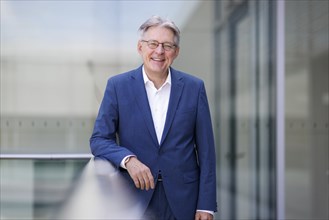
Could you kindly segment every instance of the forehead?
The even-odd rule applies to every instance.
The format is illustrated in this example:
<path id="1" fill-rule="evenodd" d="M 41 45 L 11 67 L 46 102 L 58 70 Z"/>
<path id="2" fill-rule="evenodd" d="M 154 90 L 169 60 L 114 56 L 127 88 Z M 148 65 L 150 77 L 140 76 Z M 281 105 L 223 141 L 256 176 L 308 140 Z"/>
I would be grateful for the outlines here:
<path id="1" fill-rule="evenodd" d="M 144 33 L 144 37 L 152 38 L 153 40 L 157 40 L 162 42 L 165 41 L 173 41 L 174 37 L 174 33 L 170 28 L 158 26 L 156 26 L 148 28 L 146 32 Z"/>

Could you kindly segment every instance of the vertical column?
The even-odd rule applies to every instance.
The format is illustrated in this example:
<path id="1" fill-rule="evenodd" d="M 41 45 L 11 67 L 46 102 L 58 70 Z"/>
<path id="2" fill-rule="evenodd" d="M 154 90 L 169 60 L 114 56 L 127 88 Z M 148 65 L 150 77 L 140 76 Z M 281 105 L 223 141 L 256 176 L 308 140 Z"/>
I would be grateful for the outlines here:
<path id="1" fill-rule="evenodd" d="M 277 219 L 285 219 L 285 193 L 284 195 L 285 187 L 285 123 L 285 0 L 281 0 L 276 2 L 276 63 L 276 175 L 276 179 L 277 215 Z"/>

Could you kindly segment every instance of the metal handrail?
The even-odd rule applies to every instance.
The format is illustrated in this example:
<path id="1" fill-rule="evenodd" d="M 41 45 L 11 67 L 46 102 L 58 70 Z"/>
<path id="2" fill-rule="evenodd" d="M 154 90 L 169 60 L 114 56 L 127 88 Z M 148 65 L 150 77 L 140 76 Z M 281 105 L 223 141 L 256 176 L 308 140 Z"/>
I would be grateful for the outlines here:
<path id="1" fill-rule="evenodd" d="M 59 159 L 89 159 L 93 157 L 93 155 L 91 154 L 86 153 L 82 153 L 80 154 L 0 154 L 0 159 L 42 159 L 46 160 Z"/>

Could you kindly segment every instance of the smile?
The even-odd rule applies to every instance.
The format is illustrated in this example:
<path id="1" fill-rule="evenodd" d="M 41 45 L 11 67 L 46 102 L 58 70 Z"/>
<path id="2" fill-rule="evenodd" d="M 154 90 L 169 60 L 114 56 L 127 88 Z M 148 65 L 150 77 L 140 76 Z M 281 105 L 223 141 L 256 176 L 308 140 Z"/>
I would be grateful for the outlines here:
<path id="1" fill-rule="evenodd" d="M 156 58 L 151 58 L 152 60 L 160 62 L 164 61 L 164 59 Z"/>

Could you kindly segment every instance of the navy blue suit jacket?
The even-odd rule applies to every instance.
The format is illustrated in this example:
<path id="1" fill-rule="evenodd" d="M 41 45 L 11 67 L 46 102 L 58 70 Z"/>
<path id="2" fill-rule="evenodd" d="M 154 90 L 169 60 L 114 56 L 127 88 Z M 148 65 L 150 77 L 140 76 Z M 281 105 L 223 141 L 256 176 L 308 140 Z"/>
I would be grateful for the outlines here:
<path id="1" fill-rule="evenodd" d="M 215 148 L 210 113 L 205 89 L 203 81 L 195 77 L 171 68 L 171 92 L 166 120 L 162 138 L 160 144 L 158 143 L 143 79 L 142 66 L 137 69 L 112 77 L 108 81 L 104 97 L 99 110 L 90 142 L 93 155 L 107 160 L 113 163 L 133 186 L 134 184 L 126 170 L 120 168 L 120 163 L 126 155 L 136 155 L 139 160 L 151 169 L 152 174 L 156 179 L 159 170 L 161 170 L 166 195 L 171 208 L 177 219 L 194 219 L 196 209 L 216 211 L 216 175 Z M 139 200 L 144 208 L 146 208 L 152 196 L 153 190 L 140 190 L 133 187 Z"/>

